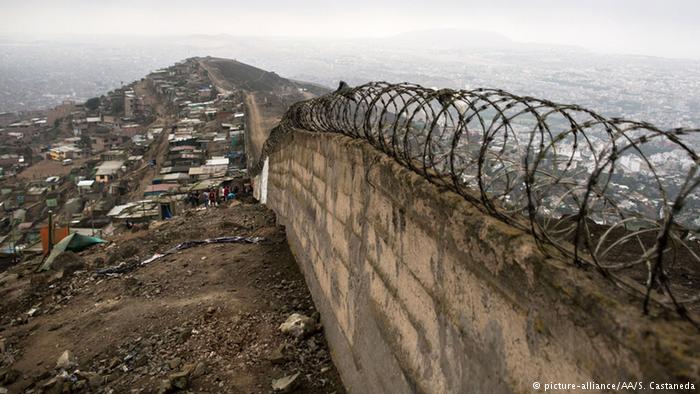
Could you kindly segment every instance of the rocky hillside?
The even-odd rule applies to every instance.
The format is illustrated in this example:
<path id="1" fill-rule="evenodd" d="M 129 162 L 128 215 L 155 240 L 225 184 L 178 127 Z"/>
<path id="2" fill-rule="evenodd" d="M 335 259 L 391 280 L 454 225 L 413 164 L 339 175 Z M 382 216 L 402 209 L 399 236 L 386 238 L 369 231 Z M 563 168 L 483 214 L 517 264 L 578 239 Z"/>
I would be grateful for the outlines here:
<path id="1" fill-rule="evenodd" d="M 274 215 L 261 205 L 236 202 L 234 206 L 189 211 L 167 222 L 155 222 L 148 228 L 124 232 L 108 244 L 97 246 L 77 254 L 68 252 L 57 260 L 51 272 L 35 273 L 39 260 L 23 263 L 0 275 L 0 393 L 58 393 L 65 392 L 124 393 L 179 392 L 218 393 L 286 392 L 296 390 L 314 393 L 340 393 L 345 392 L 330 357 L 318 317 L 302 276 L 287 246 L 283 229 L 275 225 Z M 184 242 L 223 236 L 255 237 L 240 243 L 190 244 L 145 264 L 154 253 L 162 253 Z"/>
<path id="2" fill-rule="evenodd" d="M 274 72 L 265 70 L 239 62 L 235 60 L 228 59 L 207 57 L 201 59 L 218 78 L 227 82 L 232 86 L 241 89 L 252 92 L 276 92 L 278 93 L 296 91 L 300 89 L 306 90 L 316 95 L 325 94 L 329 89 L 314 84 L 296 81 L 284 78 Z"/>

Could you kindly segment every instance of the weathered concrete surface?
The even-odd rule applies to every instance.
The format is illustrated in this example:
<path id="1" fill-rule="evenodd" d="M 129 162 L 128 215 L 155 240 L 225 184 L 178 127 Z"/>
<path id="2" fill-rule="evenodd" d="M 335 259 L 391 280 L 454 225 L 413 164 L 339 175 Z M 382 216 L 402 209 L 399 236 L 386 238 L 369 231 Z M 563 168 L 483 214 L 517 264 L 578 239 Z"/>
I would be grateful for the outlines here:
<path id="1" fill-rule="evenodd" d="M 269 159 L 267 203 L 286 227 L 289 242 L 319 308 L 336 363 L 349 392 L 531 393 L 533 382 L 581 383 L 585 382 L 614 383 L 620 381 L 699 382 L 699 332 L 686 323 L 641 317 L 639 308 L 624 303 L 624 296 L 607 286 L 596 273 L 581 271 L 564 262 L 544 258 L 530 236 L 487 216 L 451 192 L 441 190 L 363 142 L 342 136 L 298 131 L 291 134 Z"/>

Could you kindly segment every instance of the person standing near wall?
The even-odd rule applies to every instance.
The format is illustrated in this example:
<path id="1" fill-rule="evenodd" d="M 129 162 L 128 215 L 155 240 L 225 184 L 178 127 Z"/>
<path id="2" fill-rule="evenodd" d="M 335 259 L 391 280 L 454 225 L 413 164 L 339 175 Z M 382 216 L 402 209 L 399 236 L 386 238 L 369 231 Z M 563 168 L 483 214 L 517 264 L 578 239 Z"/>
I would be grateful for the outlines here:
<path id="1" fill-rule="evenodd" d="M 210 206 L 215 206 L 216 202 L 216 194 L 214 190 L 210 190 L 208 195 L 209 203 Z"/>
<path id="2" fill-rule="evenodd" d="M 201 202 L 204 206 L 206 208 L 210 207 L 209 206 L 209 195 L 207 191 L 205 190 L 203 191 L 202 192 L 200 198 Z"/>

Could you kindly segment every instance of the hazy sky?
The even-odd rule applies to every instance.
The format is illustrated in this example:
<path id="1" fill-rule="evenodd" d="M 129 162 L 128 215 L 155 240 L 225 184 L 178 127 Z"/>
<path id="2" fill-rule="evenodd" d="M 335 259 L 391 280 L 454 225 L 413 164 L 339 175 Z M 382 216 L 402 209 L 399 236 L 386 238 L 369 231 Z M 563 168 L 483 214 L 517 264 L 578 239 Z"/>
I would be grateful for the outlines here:
<path id="1" fill-rule="evenodd" d="M 93 0 L 0 0 L 0 32 L 38 35 L 63 34 L 126 34 L 141 35 L 220 34 L 276 36 L 360 37 L 389 35 L 402 32 L 435 28 L 456 28 L 486 30 L 502 33 L 515 41 L 576 45 L 599 51 L 677 57 L 700 58 L 700 0 L 431 0 L 347 0 L 343 1 L 303 0 L 284 1 L 278 0 L 127 0 L 115 1 Z"/>

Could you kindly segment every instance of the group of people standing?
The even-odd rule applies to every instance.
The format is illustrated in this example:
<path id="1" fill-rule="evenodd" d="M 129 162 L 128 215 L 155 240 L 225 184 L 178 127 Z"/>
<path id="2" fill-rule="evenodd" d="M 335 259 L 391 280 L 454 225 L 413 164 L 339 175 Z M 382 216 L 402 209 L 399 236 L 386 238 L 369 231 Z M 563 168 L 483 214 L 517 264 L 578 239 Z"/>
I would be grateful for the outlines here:
<path id="1" fill-rule="evenodd" d="M 227 185 L 222 187 L 214 188 L 202 190 L 201 192 L 191 192 L 188 197 L 188 202 L 194 209 L 201 205 L 207 208 L 217 206 L 223 202 L 235 199 L 238 192 L 237 187 L 231 188 Z"/>

